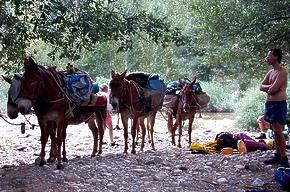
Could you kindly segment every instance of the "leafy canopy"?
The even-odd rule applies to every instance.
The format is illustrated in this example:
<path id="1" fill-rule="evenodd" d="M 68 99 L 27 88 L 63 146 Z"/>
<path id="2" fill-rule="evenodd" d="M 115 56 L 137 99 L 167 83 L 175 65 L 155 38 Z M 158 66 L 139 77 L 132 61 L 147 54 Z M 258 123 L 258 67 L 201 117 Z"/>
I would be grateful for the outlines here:
<path id="1" fill-rule="evenodd" d="M 143 10 L 131 13 L 133 14 L 120 11 L 110 4 L 102 1 L 92 0 L 72 1 L 74 0 L 43 0 L 3 0 L 0 4 L 1 13 L 0 17 L 1 21 L 0 26 L 0 58 L 2 61 L 0 68 L 6 72 L 18 70 L 18 66 L 22 61 L 23 57 L 28 54 L 32 54 L 29 49 L 32 42 L 39 40 L 52 45 L 54 49 L 48 55 L 54 60 L 57 52 L 61 52 L 60 58 L 66 57 L 75 60 L 80 58 L 79 53 L 83 50 L 93 50 L 96 44 L 110 41 L 114 41 L 119 45 L 117 52 L 127 51 L 133 47 L 133 38 L 144 33 L 149 36 L 152 41 L 160 44 L 166 46 L 170 43 L 174 43 L 179 46 L 188 43 L 190 39 L 182 34 L 179 28 L 174 27 L 164 18 L 158 17 Z"/>

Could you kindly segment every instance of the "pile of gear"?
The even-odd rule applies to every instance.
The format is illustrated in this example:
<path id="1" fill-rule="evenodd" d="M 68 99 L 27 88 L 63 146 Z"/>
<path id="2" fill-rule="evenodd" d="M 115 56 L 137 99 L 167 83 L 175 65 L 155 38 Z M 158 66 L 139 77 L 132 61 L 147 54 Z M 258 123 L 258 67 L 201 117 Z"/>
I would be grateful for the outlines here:
<path id="1" fill-rule="evenodd" d="M 181 89 L 182 91 L 183 86 L 190 83 L 191 81 L 187 78 L 183 79 L 180 79 L 176 81 L 173 81 L 167 84 L 166 92 L 163 105 L 164 106 L 167 108 L 172 108 L 177 107 L 178 103 L 178 101 L 180 94 Z M 210 97 L 203 91 L 201 86 L 199 82 L 195 82 L 192 86 L 192 90 L 193 90 L 196 96 L 197 101 L 199 109 L 203 109 L 203 108 L 207 107 L 210 100 Z"/>
<path id="2" fill-rule="evenodd" d="M 262 150 L 262 151 L 272 149 L 273 147 L 273 142 L 266 140 L 261 140 L 257 141 L 249 136 L 243 133 L 234 134 L 227 132 L 222 132 L 218 134 L 217 134 L 214 141 L 209 142 L 205 144 L 203 144 L 197 141 L 192 142 L 190 148 L 193 154 L 194 153 L 210 154 L 216 151 L 220 151 L 223 154 L 231 154 L 236 153 L 243 154 L 249 152 L 249 151 Z"/>

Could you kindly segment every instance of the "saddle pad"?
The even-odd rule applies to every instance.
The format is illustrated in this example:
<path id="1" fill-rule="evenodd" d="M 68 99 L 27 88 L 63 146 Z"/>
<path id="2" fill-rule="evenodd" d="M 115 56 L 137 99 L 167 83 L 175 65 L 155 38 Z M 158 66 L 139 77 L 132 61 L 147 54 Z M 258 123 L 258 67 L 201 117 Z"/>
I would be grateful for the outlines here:
<path id="1" fill-rule="evenodd" d="M 150 80 L 149 81 L 149 89 L 153 90 L 157 90 L 160 91 L 164 88 L 163 87 L 159 79 L 155 80 L 156 79 L 152 79 Z"/>
<path id="2" fill-rule="evenodd" d="M 209 95 L 208 95 L 204 92 L 202 93 L 196 94 L 198 104 L 199 104 L 200 109 L 202 109 L 208 106 L 209 102 L 210 102 L 210 98 Z"/>
<path id="3" fill-rule="evenodd" d="M 149 80 L 149 74 L 142 72 L 133 72 L 129 74 L 124 78 L 128 80 L 128 81 L 132 80 L 139 84 L 141 87 L 146 88 L 147 88 L 148 78 Z"/>
<path id="4" fill-rule="evenodd" d="M 177 106 L 178 102 L 178 95 L 174 94 L 166 94 L 164 98 L 163 106 L 165 106 L 167 108 L 172 108 Z"/>
<path id="5" fill-rule="evenodd" d="M 76 71 L 78 72 L 70 73 L 64 73 L 64 80 L 68 91 L 68 95 L 72 98 L 72 100 L 78 104 L 81 104 L 90 100 L 90 96 L 92 92 L 92 81 L 89 75 L 85 72 L 81 71 Z"/>

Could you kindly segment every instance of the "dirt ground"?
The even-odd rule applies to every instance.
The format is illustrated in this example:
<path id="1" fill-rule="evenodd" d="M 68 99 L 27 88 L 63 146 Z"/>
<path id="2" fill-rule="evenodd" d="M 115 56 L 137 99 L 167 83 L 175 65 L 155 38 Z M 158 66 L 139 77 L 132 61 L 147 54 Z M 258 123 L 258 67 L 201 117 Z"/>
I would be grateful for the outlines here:
<path id="1" fill-rule="evenodd" d="M 49 164 L 39 167 L 35 160 L 40 152 L 40 131 L 37 125 L 33 131 L 26 121 L 26 132 L 21 134 L 20 125 L 11 125 L 0 119 L 0 135 L 0 191 L 161 191 L 269 191 L 284 191 L 274 179 L 274 172 L 277 166 L 265 166 L 262 162 L 271 155 L 274 151 L 260 151 L 250 152 L 244 155 L 223 155 L 218 152 L 209 155 L 201 154 L 191 154 L 187 144 L 187 129 L 184 129 L 182 139 L 182 149 L 171 145 L 167 131 L 166 120 L 159 113 L 155 125 L 154 137 L 156 150 L 151 150 L 150 144 L 146 142 L 144 152 L 139 152 L 140 146 L 137 146 L 137 154 L 123 154 L 124 147 L 123 130 L 114 129 L 114 139 L 118 145 L 113 147 L 109 145 L 108 129 L 105 133 L 105 140 L 108 144 L 103 145 L 103 154 L 94 158 L 89 157 L 92 151 L 93 140 L 92 135 L 86 124 L 68 126 L 66 143 L 68 160 L 63 170 L 57 170 L 55 163 Z M 216 134 L 223 131 L 238 132 L 235 128 L 233 114 L 217 114 L 202 114 L 202 118 L 196 118 L 194 123 L 193 140 L 197 140 L 203 143 L 214 140 Z M 21 116 L 12 122 L 18 124 L 26 120 Z M 37 124 L 36 120 L 34 116 L 28 118 L 30 123 Z M 113 114 L 113 124 L 117 124 L 117 116 Z M 244 132 L 252 136 L 258 133 Z M 129 139 L 129 153 L 131 141 Z M 187 121 L 183 126 L 187 127 Z M 47 158 L 49 149 L 47 146 Z"/>

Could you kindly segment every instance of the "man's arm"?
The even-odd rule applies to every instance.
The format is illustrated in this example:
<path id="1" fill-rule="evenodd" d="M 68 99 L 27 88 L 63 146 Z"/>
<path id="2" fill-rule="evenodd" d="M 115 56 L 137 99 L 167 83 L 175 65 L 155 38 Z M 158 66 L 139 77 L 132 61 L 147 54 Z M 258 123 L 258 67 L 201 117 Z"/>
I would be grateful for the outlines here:
<path id="1" fill-rule="evenodd" d="M 281 71 L 281 73 L 279 73 L 273 84 L 269 87 L 268 92 L 270 94 L 274 94 L 280 91 L 281 91 L 281 87 L 285 84 L 286 81 L 287 83 L 287 71 Z"/>
<path id="2" fill-rule="evenodd" d="M 271 85 L 270 86 L 269 81 L 270 71 L 269 71 L 264 78 L 260 85 L 260 90 L 264 92 L 268 92 L 269 89 Z"/>

